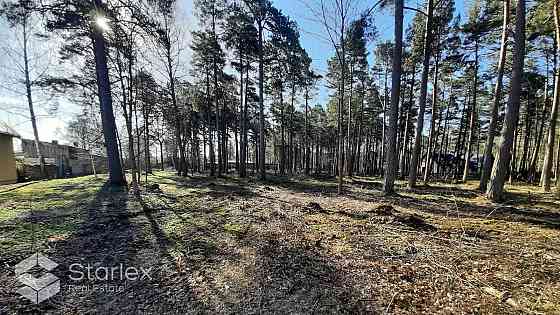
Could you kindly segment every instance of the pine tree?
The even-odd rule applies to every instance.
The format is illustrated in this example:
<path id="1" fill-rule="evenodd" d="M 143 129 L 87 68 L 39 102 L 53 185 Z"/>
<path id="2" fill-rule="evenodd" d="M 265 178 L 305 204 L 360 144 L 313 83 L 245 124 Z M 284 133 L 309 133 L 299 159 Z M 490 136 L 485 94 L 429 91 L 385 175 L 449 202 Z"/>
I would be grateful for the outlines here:
<path id="1" fill-rule="evenodd" d="M 385 159 L 386 163 L 383 190 L 386 193 L 394 193 L 394 182 L 396 178 L 397 168 L 397 146 L 396 148 L 398 109 L 401 86 L 402 61 L 403 13 L 404 0 L 396 0 L 395 3 L 394 26 L 395 24 L 394 36 L 395 42 L 392 61 L 393 61 L 392 68 L 391 103 L 389 111 L 389 122 L 386 142 L 387 146 Z"/>
<path id="2" fill-rule="evenodd" d="M 494 164 L 491 178 L 487 193 L 488 198 L 494 201 L 500 201 L 503 197 L 504 185 L 511 158 L 511 151 L 513 144 L 514 136 L 514 132 L 517 126 L 519 114 L 521 87 L 521 82 L 524 68 L 525 48 L 525 0 L 518 0 L 516 7 L 516 16 L 513 57 L 512 70 L 512 75 L 504 125 L 502 129 L 500 146 Z"/>
<path id="3" fill-rule="evenodd" d="M 556 65 L 555 74 L 553 98 L 553 105 L 550 113 L 549 126 L 545 151 L 541 183 L 545 192 L 550 190 L 551 180 L 550 181 L 551 175 L 554 147 L 556 135 L 556 128 L 560 99 L 560 68 Z M 554 2 L 553 7 L 554 28 L 555 40 L 555 45 L 556 55 L 560 51 L 558 47 L 560 42 L 560 5 L 558 0 L 551 0 Z M 560 180 L 558 180 L 559 176 L 558 172 L 556 172 L 557 183 L 559 188 L 557 192 L 560 196 Z"/>
<path id="4" fill-rule="evenodd" d="M 25 87 L 25 93 L 27 100 L 33 132 L 36 153 L 39 160 L 41 176 L 44 178 L 47 176 L 45 166 L 45 161 L 41 144 L 40 145 L 39 133 L 37 125 L 37 121 L 33 99 L 33 85 L 30 72 L 31 72 L 30 66 L 29 45 L 32 36 L 30 28 L 33 19 L 34 3 L 29 0 L 18 0 L 17 2 L 11 3 L 2 3 L 0 10 L 0 16 L 5 16 L 10 27 L 19 33 L 21 29 L 20 37 L 22 42 L 21 53 L 18 57 L 23 60 L 23 65 L 22 74 Z"/>
<path id="5" fill-rule="evenodd" d="M 488 128 L 484 152 L 483 163 L 479 187 L 482 192 L 486 191 L 492 165 L 494 140 L 498 121 L 498 116 L 499 106 L 502 96 L 503 79 L 507 50 L 507 43 L 509 27 L 510 13 L 510 0 L 503 0 L 501 43 L 497 71 L 497 76 L 492 103 L 490 111 L 490 120 Z"/>
<path id="6" fill-rule="evenodd" d="M 427 14 L 424 32 L 424 41 L 422 69 L 422 74 L 420 86 L 420 95 L 418 108 L 418 112 L 414 142 L 414 147 L 413 147 L 408 180 L 408 187 L 411 188 L 415 187 L 417 178 L 418 166 L 421 150 L 421 143 L 423 128 L 427 94 L 427 90 L 431 50 L 431 46 L 433 35 L 433 17 L 434 5 L 433 0 L 427 0 Z"/>

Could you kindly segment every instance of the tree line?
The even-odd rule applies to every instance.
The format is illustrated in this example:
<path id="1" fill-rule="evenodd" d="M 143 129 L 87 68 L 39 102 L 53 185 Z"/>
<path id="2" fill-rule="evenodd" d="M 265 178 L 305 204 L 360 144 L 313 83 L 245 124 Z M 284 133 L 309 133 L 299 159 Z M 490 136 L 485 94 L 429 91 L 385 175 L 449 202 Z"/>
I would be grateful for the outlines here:
<path id="1" fill-rule="evenodd" d="M 320 74 L 302 43 L 298 23 L 267 0 L 194 0 L 196 24 L 188 33 L 174 0 L 48 1 L 4 1 L 0 11 L 14 30 L 31 39 L 25 32 L 30 22 L 42 25 L 44 32 L 38 40 L 59 42 L 59 61 L 78 65 L 80 71 L 29 79 L 32 69 L 23 69 L 29 108 L 33 112 L 32 93 L 40 87 L 64 95 L 83 108 L 68 126 L 68 137 L 87 149 L 101 148 L 107 153 L 112 184 L 126 184 L 124 169 L 130 170 L 133 191 L 152 170 L 172 165 L 180 176 L 206 172 L 213 177 L 235 172 L 241 177 L 254 175 L 263 180 L 272 173 L 284 176 L 339 176 L 339 193 L 343 193 L 344 176 L 384 176 L 384 192 L 393 193 L 396 179 L 406 179 L 410 189 L 420 182 L 479 180 L 479 188 L 492 200 L 502 200 L 506 181 L 524 181 L 537 184 L 549 192 L 554 176 L 559 183 L 560 140 L 556 137 L 560 83 L 557 60 L 560 29 L 558 0 L 538 0 L 526 6 L 525 0 L 473 0 L 464 19 L 456 10 L 454 0 L 428 1 L 421 7 L 409 7 L 401 0 L 375 2 L 359 10 L 354 0 L 323 0 L 309 11 L 325 29 L 325 39 L 334 47 L 325 72 Z M 376 28 L 375 12 L 394 12 L 394 32 L 392 40 L 382 40 Z M 315 96 L 321 83 L 330 91 L 326 104 L 318 104 Z M 404 13 L 414 14 L 411 24 L 404 30 Z M 35 118 L 31 115 L 37 144 L 39 140 Z M 185 62 L 185 51 L 191 51 L 189 63 Z M 25 46 L 21 57 L 27 65 Z"/>

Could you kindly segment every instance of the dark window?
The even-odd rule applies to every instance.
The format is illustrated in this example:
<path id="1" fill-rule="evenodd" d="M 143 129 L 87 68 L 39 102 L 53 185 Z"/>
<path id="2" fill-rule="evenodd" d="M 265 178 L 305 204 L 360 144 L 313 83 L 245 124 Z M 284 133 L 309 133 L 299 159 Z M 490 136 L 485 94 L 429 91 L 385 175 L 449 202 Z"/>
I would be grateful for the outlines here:
<path id="1" fill-rule="evenodd" d="M 70 147 L 68 148 L 69 154 L 69 159 L 73 160 L 77 160 L 77 152 L 76 148 L 72 147 Z"/>

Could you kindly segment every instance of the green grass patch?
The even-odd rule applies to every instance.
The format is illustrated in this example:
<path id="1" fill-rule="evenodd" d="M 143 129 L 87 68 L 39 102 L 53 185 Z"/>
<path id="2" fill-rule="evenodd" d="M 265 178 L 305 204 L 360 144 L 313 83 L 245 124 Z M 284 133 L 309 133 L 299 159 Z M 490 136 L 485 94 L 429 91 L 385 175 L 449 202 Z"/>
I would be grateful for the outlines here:
<path id="1" fill-rule="evenodd" d="M 224 231 L 233 235 L 237 237 L 241 237 L 245 235 L 248 231 L 249 230 L 249 226 L 245 224 L 226 223 L 223 226 Z"/>
<path id="2" fill-rule="evenodd" d="M 50 241 L 64 239 L 76 232 L 84 221 L 87 209 L 91 206 L 97 194 L 101 189 L 106 180 L 106 176 L 87 176 L 69 179 L 57 179 L 45 181 L 36 181 L 13 189 L 14 187 L 0 191 L 0 249 L 4 252 L 15 252 L 30 246 L 34 243 L 39 247 L 44 246 Z"/>

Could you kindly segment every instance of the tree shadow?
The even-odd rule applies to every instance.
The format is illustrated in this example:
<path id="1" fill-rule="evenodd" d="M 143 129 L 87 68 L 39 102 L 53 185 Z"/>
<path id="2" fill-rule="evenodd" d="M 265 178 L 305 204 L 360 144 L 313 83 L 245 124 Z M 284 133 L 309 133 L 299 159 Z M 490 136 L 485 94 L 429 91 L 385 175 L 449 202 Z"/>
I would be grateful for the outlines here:
<path id="1" fill-rule="evenodd" d="M 528 223 L 541 226 L 547 228 L 560 229 L 560 211 L 556 212 L 536 207 L 524 208 L 520 200 L 526 200 L 531 198 L 524 194 L 509 192 L 506 195 L 507 205 L 487 203 L 476 198 L 482 196 L 479 191 L 459 188 L 428 186 L 420 189 L 416 188 L 411 191 L 414 194 L 422 196 L 437 196 L 437 198 L 430 200 L 419 198 L 401 196 L 397 198 L 389 198 L 379 197 L 384 201 L 414 211 L 418 211 L 446 217 L 453 216 L 465 217 L 512 222 Z M 367 199 L 362 196 L 351 196 L 354 198 L 372 202 L 371 198 Z"/>
<path id="2" fill-rule="evenodd" d="M 257 272 L 253 280 L 258 284 L 254 291 L 259 292 L 261 302 L 257 307 L 260 311 L 269 312 L 292 313 L 333 313 L 348 312 L 353 313 L 363 311 L 362 296 L 354 288 L 347 272 L 338 266 L 331 257 L 326 256 L 313 245 L 303 243 L 295 244 L 273 238 L 264 238 L 262 246 L 258 248 Z M 374 295 L 373 291 L 368 293 Z"/>
<path id="3" fill-rule="evenodd" d="M 282 188 L 293 192 L 300 193 L 314 193 L 333 194 L 337 193 L 337 187 L 335 181 L 328 181 L 322 180 L 318 182 L 317 181 L 311 182 L 305 179 L 301 180 L 296 179 L 283 176 L 278 176 L 272 177 L 271 175 L 265 183 L 271 186 Z"/>
<path id="4" fill-rule="evenodd" d="M 92 263 L 100 261 L 105 265 L 121 258 L 119 247 L 127 247 L 128 239 L 126 231 L 131 229 L 125 216 L 119 216 L 121 210 L 126 203 L 127 198 L 126 193 L 115 192 L 114 188 L 106 184 L 97 193 L 92 201 L 83 208 L 72 208 L 77 205 L 77 200 L 73 200 L 66 208 L 58 208 L 54 211 L 50 210 L 38 211 L 29 211 L 24 217 L 16 218 L 21 222 L 28 222 L 35 225 L 33 239 L 37 244 L 36 249 L 49 257 L 59 265 L 52 273 L 61 279 L 61 288 L 68 284 L 70 272 L 69 266 L 75 263 L 91 262 Z M 56 305 L 67 299 L 71 294 L 66 295 L 64 291 L 44 303 L 34 305 L 28 302 L 16 303 L 10 305 L 17 311 L 29 311 L 42 312 L 54 309 Z M 82 297 L 91 301 L 95 301 L 96 297 L 84 293 Z M 67 185 L 60 190 L 77 189 L 78 185 Z M 72 213 L 62 217 L 55 215 L 59 211 Z M 49 240 L 42 239 L 45 233 L 50 235 Z M 72 227 L 66 224 L 71 219 Z M 79 198 L 81 194 L 73 195 Z M 24 254 L 19 250 L 18 254 Z"/>
<path id="5" fill-rule="evenodd" d="M 384 202 L 414 211 L 424 212 L 442 216 L 447 216 L 451 213 L 455 216 L 458 210 L 460 216 L 485 219 L 493 219 L 511 222 L 519 222 L 539 225 L 547 228 L 560 229 L 560 212 L 537 208 L 533 206 L 534 202 L 543 203 L 537 196 L 513 192 L 506 192 L 506 203 L 511 206 L 503 206 L 487 204 L 481 204 L 474 199 L 483 195 L 479 190 L 457 187 L 449 187 L 434 185 L 428 185 L 418 186 L 412 189 L 401 188 L 402 192 L 387 196 L 381 193 L 382 184 L 376 181 L 365 181 L 356 177 L 351 184 L 345 183 L 346 187 L 363 188 L 358 191 L 354 191 L 350 189 L 345 190 L 344 196 L 351 199 L 374 203 Z M 336 187 L 334 182 L 328 182 L 323 185 L 312 182 L 292 180 L 288 178 L 276 178 L 268 184 L 294 192 L 305 193 L 319 193 L 336 194 Z M 408 196 L 404 193 L 422 196 L 436 196 L 435 200 L 430 200 Z M 520 206 L 526 205 L 533 208 L 527 209 Z M 554 207 L 558 205 L 552 202 L 547 202 Z M 464 201 L 460 199 L 465 199 L 473 201 Z"/>
<path id="6" fill-rule="evenodd" d="M 45 223 L 59 229 L 61 236 L 53 241 L 49 240 L 43 253 L 59 265 L 51 272 L 60 279 L 61 292 L 39 305 L 17 299 L 17 294 L 13 294 L 9 307 L 16 312 L 37 312 L 41 313 L 55 311 L 63 313 L 78 310 L 82 311 L 89 310 L 98 313 L 107 313 L 125 310 L 140 310 L 137 305 L 141 305 L 146 296 L 153 294 L 161 275 L 155 271 L 162 260 L 153 256 L 154 249 L 144 227 L 147 224 L 152 223 L 152 233 L 157 242 L 160 255 L 164 259 L 169 259 L 165 234 L 158 228 L 149 212 L 144 212 L 133 204 L 139 201 L 130 198 L 126 187 L 114 187 L 107 183 L 95 193 L 93 200 L 82 207 L 67 210 L 74 213 L 64 217 L 49 217 L 49 212 L 40 212 L 39 216 L 27 218 L 18 218 L 41 223 L 38 229 L 45 229 Z M 136 268 L 137 272 L 142 268 L 152 268 L 152 278 L 128 277 L 119 272 L 111 273 L 111 278 L 107 276 L 107 271 L 120 266 L 121 270 Z M 74 219 L 79 218 L 69 231 L 61 230 L 59 226 L 70 217 Z M 73 189 L 68 186 L 61 189 Z M 99 274 L 94 273 L 99 270 Z"/>
<path id="7" fill-rule="evenodd" d="M 13 186 L 7 189 L 2 190 L 1 189 L 0 194 L 2 194 L 14 191 L 27 186 L 37 183 L 36 181 L 30 181 L 32 182 L 27 182 L 15 184 L 13 184 Z"/>
<path id="8" fill-rule="evenodd" d="M 429 195 L 448 196 L 450 193 L 457 197 L 466 197 L 464 198 L 476 197 L 482 194 L 480 191 L 458 187 L 450 187 L 431 185 L 420 185 L 408 190 L 414 194 L 423 195 Z"/>
<path id="9" fill-rule="evenodd" d="M 250 189 L 246 186 L 238 186 L 228 185 L 217 183 L 212 182 L 205 186 L 209 191 L 203 193 L 215 198 L 220 198 L 224 197 L 228 198 L 233 197 L 242 197 L 247 198 L 251 197 L 255 197 L 258 195 L 254 191 Z"/>

